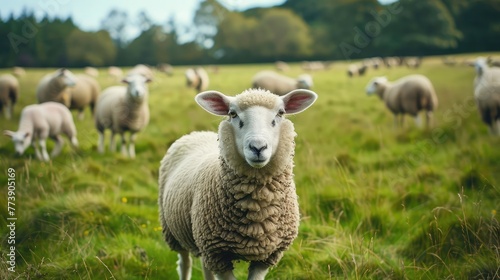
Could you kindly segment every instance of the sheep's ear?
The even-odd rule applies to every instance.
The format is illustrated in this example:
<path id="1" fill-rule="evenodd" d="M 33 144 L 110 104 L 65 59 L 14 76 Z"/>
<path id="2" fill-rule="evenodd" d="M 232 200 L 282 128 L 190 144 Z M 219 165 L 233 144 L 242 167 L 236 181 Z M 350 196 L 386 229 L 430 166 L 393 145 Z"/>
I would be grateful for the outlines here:
<path id="1" fill-rule="evenodd" d="M 285 106 L 285 110 L 286 114 L 296 114 L 301 112 L 305 110 L 313 104 L 316 100 L 318 96 L 315 92 L 308 90 L 302 89 L 298 89 L 292 91 L 281 97 L 283 101 Z"/>
<path id="2" fill-rule="evenodd" d="M 151 78 L 146 78 L 145 83 L 149 83 L 153 81 Z"/>
<path id="3" fill-rule="evenodd" d="M 57 74 L 59 75 L 57 76 L 61 76 L 65 75 L 65 73 L 67 70 L 65 68 L 61 68 L 59 69 Z"/>
<path id="4" fill-rule="evenodd" d="M 129 77 L 126 77 L 122 79 L 121 82 L 124 83 L 129 84 L 131 81 Z"/>
<path id="5" fill-rule="evenodd" d="M 30 136 L 30 132 L 26 132 L 24 135 L 24 137 L 25 139 L 29 137 Z"/>
<path id="6" fill-rule="evenodd" d="M 3 133 L 5 136 L 12 138 L 14 136 L 15 132 L 8 130 L 4 130 Z"/>
<path id="7" fill-rule="evenodd" d="M 196 95 L 195 100 L 201 107 L 210 113 L 221 116 L 227 115 L 229 111 L 229 105 L 231 101 L 231 97 L 229 97 L 217 91 L 206 91 L 200 93 Z"/>

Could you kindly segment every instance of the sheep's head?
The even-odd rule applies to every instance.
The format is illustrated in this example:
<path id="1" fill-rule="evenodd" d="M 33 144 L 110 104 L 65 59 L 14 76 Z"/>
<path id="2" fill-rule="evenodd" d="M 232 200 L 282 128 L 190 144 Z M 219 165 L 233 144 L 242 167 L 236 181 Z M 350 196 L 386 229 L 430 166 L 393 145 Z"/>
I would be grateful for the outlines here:
<path id="1" fill-rule="evenodd" d="M 234 97 L 227 96 L 217 91 L 208 91 L 198 94 L 195 99 L 198 104 L 210 113 L 221 116 L 228 116 L 227 122 L 232 126 L 237 152 L 252 168 L 261 168 L 267 165 L 277 150 L 280 138 L 280 128 L 286 114 L 296 114 L 303 111 L 313 104 L 317 97 L 316 93 L 308 90 L 304 90 L 300 89 L 292 91 L 283 96 L 277 96 L 268 91 L 259 89 L 250 89 Z"/>
<path id="2" fill-rule="evenodd" d="M 488 67 L 487 59 L 483 57 L 479 57 L 475 59 L 474 65 L 475 69 L 478 76 L 481 76 L 484 71 L 484 69 Z"/>
<path id="3" fill-rule="evenodd" d="M 374 77 L 368 84 L 365 89 L 368 96 L 369 95 L 378 94 L 380 98 L 383 98 L 383 92 L 388 82 L 388 81 L 387 77 Z"/>
<path id="4" fill-rule="evenodd" d="M 60 85 L 64 87 L 71 87 L 75 86 L 77 78 L 76 78 L 72 72 L 67 69 L 63 68 L 60 69 L 55 72 L 55 76 L 57 79 Z"/>
<path id="5" fill-rule="evenodd" d="M 142 75 L 138 74 L 133 74 L 126 77 L 122 80 L 122 82 L 127 84 L 127 93 L 131 99 L 138 101 L 142 101 L 147 94 L 148 92 L 147 83 L 151 82 L 151 79 L 147 78 Z"/>
<path id="6" fill-rule="evenodd" d="M 297 79 L 297 87 L 301 89 L 308 89 L 312 88 L 313 84 L 313 80 L 310 74 L 301 74 Z"/>
<path id="7" fill-rule="evenodd" d="M 4 130 L 4 135 L 10 137 L 14 143 L 15 148 L 16 152 L 18 155 L 22 155 L 27 148 L 28 148 L 31 143 L 31 134 L 28 132 L 15 132 L 8 130 Z"/>

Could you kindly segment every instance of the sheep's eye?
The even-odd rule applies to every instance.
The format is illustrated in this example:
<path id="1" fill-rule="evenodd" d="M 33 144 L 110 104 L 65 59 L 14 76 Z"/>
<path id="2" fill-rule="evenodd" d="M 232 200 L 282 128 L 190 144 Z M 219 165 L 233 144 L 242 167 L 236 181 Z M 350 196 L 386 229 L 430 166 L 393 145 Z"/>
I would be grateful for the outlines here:
<path id="1" fill-rule="evenodd" d="M 230 118 L 234 118 L 238 117 L 237 113 L 235 111 L 231 110 L 230 112 L 229 110 L 228 116 L 229 114 Z"/>
<path id="2" fill-rule="evenodd" d="M 286 112 L 282 109 L 280 109 L 277 114 L 278 117 L 282 117 L 285 113 Z"/>

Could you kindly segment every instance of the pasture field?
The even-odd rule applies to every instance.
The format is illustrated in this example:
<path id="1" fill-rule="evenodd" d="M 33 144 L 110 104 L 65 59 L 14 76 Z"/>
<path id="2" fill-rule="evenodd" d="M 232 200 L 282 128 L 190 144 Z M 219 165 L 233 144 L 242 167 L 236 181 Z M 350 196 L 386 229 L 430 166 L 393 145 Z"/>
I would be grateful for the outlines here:
<path id="1" fill-rule="evenodd" d="M 319 96 L 317 102 L 305 112 L 291 117 L 296 129 L 295 177 L 301 212 L 300 234 L 278 265 L 269 272 L 268 279 L 500 279 L 500 226 L 498 220 L 500 200 L 500 139 L 489 135 L 486 126 L 480 120 L 473 98 L 474 68 L 465 66 L 448 67 L 442 64 L 441 57 L 428 57 L 419 69 L 398 68 L 373 70 L 369 69 L 366 76 L 349 79 L 346 74 L 347 62 L 335 62 L 330 70 L 313 72 L 314 90 Z M 184 67 L 176 67 L 172 77 L 156 72 L 156 80 L 150 84 L 151 121 L 146 130 L 138 135 L 136 146 L 137 158 L 133 160 L 107 152 L 102 155 L 97 153 L 97 134 L 89 111 L 82 122 L 75 118 L 81 148 L 74 152 L 67 143 L 60 156 L 47 163 L 36 161 L 32 147 L 21 157 L 14 155 L 14 146 L 7 137 L 0 138 L 0 238 L 1 250 L 0 279 L 177 279 L 176 264 L 177 256 L 162 239 L 157 207 L 159 163 L 170 144 L 182 135 L 194 130 L 216 130 L 221 118 L 208 114 L 194 102 L 195 91 L 185 86 Z M 392 116 L 377 96 L 366 96 L 364 89 L 371 77 L 385 75 L 392 80 L 413 73 L 427 74 L 435 86 L 439 100 L 439 107 L 435 114 L 436 126 L 431 129 L 418 129 L 408 116 L 403 129 L 394 129 Z M 275 68 L 272 64 L 220 66 L 218 74 L 210 72 L 211 88 L 233 96 L 249 87 L 252 76 L 259 70 Z M 20 78 L 21 96 L 12 120 L 0 119 L 0 129 L 17 130 L 21 107 L 36 102 L 35 89 L 40 77 L 55 69 L 28 69 L 26 76 Z M 9 235 L 7 204 L 8 168 L 15 169 L 16 191 L 15 272 L 8 272 Z M 98 80 L 103 88 L 117 83 L 101 68 Z M 285 74 L 295 77 L 303 73 L 298 62 Z M 240 280 L 246 273 L 246 263 L 237 263 L 236 275 Z M 201 264 L 194 261 L 193 279 L 202 279 Z M 83 69 L 70 69 L 77 74 Z M 476 54 L 463 55 L 474 59 Z M 49 142 L 49 153 L 54 144 Z"/>

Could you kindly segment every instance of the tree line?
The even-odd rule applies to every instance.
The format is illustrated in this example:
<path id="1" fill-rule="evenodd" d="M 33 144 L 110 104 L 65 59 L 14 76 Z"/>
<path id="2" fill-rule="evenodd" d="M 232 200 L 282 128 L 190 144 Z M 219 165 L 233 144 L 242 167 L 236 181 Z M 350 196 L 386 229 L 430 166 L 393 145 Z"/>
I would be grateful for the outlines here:
<path id="1" fill-rule="evenodd" d="M 375 0 L 288 0 L 281 5 L 269 8 L 255 8 L 240 12 L 230 10 L 215 0 L 205 0 L 200 2 L 191 26 L 185 27 L 178 25 L 172 17 L 163 24 L 155 22 L 144 12 L 139 13 L 134 25 L 140 28 L 140 34 L 131 40 L 126 37 L 131 24 L 131 18 L 126 12 L 114 9 L 102 20 L 100 31 L 83 31 L 70 18 L 36 18 L 33 11 L 25 10 L 17 18 L 13 15 L 0 21 L 0 67 L 20 66 L 35 67 L 129 66 L 141 63 L 155 65 L 161 63 L 182 64 L 238 63 L 285 61 L 353 59 L 376 56 L 418 56 L 500 50 L 500 6 L 497 0 L 401 0 L 388 4 L 382 4 Z M 190 39 L 182 39 L 184 29 L 189 29 Z"/>

